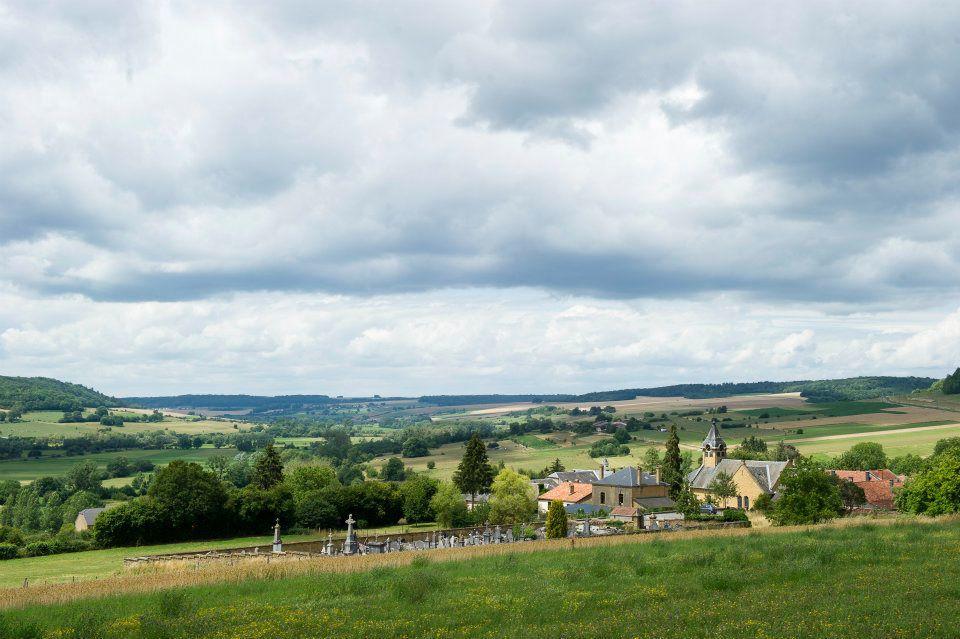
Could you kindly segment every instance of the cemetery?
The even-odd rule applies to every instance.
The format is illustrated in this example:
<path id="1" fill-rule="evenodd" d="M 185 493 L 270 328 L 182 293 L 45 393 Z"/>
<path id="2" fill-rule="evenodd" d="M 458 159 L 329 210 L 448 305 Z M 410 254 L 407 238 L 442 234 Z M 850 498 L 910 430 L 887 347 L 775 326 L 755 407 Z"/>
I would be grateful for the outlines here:
<path id="1" fill-rule="evenodd" d="M 281 560 L 299 560 L 310 558 L 364 556 L 403 552 L 466 548 L 540 541 L 548 539 L 543 520 L 509 526 L 490 525 L 386 536 L 358 536 L 354 528 L 356 522 L 351 515 L 346 521 L 347 531 L 344 539 L 335 539 L 331 530 L 326 540 L 283 544 L 279 520 L 274 526 L 273 544 L 231 549 L 223 549 L 131 557 L 124 559 L 125 567 L 187 560 L 197 562 L 228 562 L 261 558 L 266 562 Z M 749 527 L 749 522 L 705 522 L 665 520 L 658 523 L 655 518 L 650 527 L 639 529 L 612 518 L 608 519 L 584 517 L 580 519 L 572 519 L 568 522 L 567 539 L 627 535 L 667 533 L 671 531 Z"/>

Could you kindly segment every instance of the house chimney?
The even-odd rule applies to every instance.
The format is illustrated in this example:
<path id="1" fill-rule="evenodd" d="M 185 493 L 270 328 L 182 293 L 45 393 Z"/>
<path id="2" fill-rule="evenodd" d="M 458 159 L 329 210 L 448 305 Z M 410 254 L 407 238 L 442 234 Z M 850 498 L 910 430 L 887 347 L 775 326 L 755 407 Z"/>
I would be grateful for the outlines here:
<path id="1" fill-rule="evenodd" d="M 602 479 L 600 480 L 604 479 L 605 475 L 604 473 L 605 469 L 603 464 L 600 464 L 599 478 Z"/>
<path id="2" fill-rule="evenodd" d="M 893 479 L 889 480 L 890 489 L 892 490 L 894 489 L 894 485 L 895 483 Z"/>
<path id="3" fill-rule="evenodd" d="M 574 483 L 571 482 L 569 485 L 569 493 L 571 496 L 574 492 L 574 488 L 575 489 Z"/>
<path id="4" fill-rule="evenodd" d="M 660 484 L 661 480 L 661 470 L 660 466 L 657 466 L 654 471 L 654 475 L 656 483 Z"/>

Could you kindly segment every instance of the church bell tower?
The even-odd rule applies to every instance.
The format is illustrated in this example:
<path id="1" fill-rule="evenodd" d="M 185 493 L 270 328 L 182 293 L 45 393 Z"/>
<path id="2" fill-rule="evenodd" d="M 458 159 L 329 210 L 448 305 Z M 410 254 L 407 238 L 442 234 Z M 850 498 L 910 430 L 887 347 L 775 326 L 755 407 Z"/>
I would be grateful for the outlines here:
<path id="1" fill-rule="evenodd" d="M 703 455 L 703 466 L 712 468 L 717 466 L 721 460 L 725 458 L 726 450 L 726 444 L 719 434 L 717 427 L 716 419 L 712 419 L 711 427 L 701 447 Z"/>

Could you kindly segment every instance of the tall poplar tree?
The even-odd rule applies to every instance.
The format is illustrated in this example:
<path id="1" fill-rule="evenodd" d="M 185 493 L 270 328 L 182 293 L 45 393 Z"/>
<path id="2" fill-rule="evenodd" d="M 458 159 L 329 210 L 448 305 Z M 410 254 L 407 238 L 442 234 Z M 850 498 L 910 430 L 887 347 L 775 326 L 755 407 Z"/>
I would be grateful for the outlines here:
<path id="1" fill-rule="evenodd" d="M 475 503 L 476 494 L 488 491 L 492 483 L 494 475 L 494 470 L 489 462 L 485 446 L 479 436 L 475 433 L 467 443 L 464 455 L 453 476 L 453 481 L 462 492 L 471 495 L 471 503 Z"/>
<path id="2" fill-rule="evenodd" d="M 670 494 L 672 498 L 676 498 L 682 488 L 684 479 L 683 472 L 683 462 L 681 456 L 679 445 L 679 437 L 677 431 L 676 424 L 670 426 L 670 434 L 666 443 L 666 448 L 663 460 L 662 472 L 663 480 L 671 485 L 670 490 Z"/>

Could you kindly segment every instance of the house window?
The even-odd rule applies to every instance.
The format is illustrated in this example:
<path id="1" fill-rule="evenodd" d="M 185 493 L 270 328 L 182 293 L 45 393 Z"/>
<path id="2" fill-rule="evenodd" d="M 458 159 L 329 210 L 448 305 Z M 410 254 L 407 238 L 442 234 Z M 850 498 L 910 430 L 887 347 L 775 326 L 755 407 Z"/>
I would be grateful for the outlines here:
<path id="1" fill-rule="evenodd" d="M 750 508 L 749 501 L 749 497 L 745 496 L 744 497 L 743 499 L 744 509 L 749 510 Z"/>
<path id="2" fill-rule="evenodd" d="M 623 497 L 624 497 L 622 493 L 621 492 L 618 496 L 618 505 L 622 506 L 623 504 Z"/>
<path id="3" fill-rule="evenodd" d="M 741 496 L 737 496 L 737 508 L 743 508 L 743 501 Z"/>
<path id="4" fill-rule="evenodd" d="M 600 494 L 600 503 L 601 505 L 605 504 L 605 494 L 606 493 L 602 492 Z"/>

